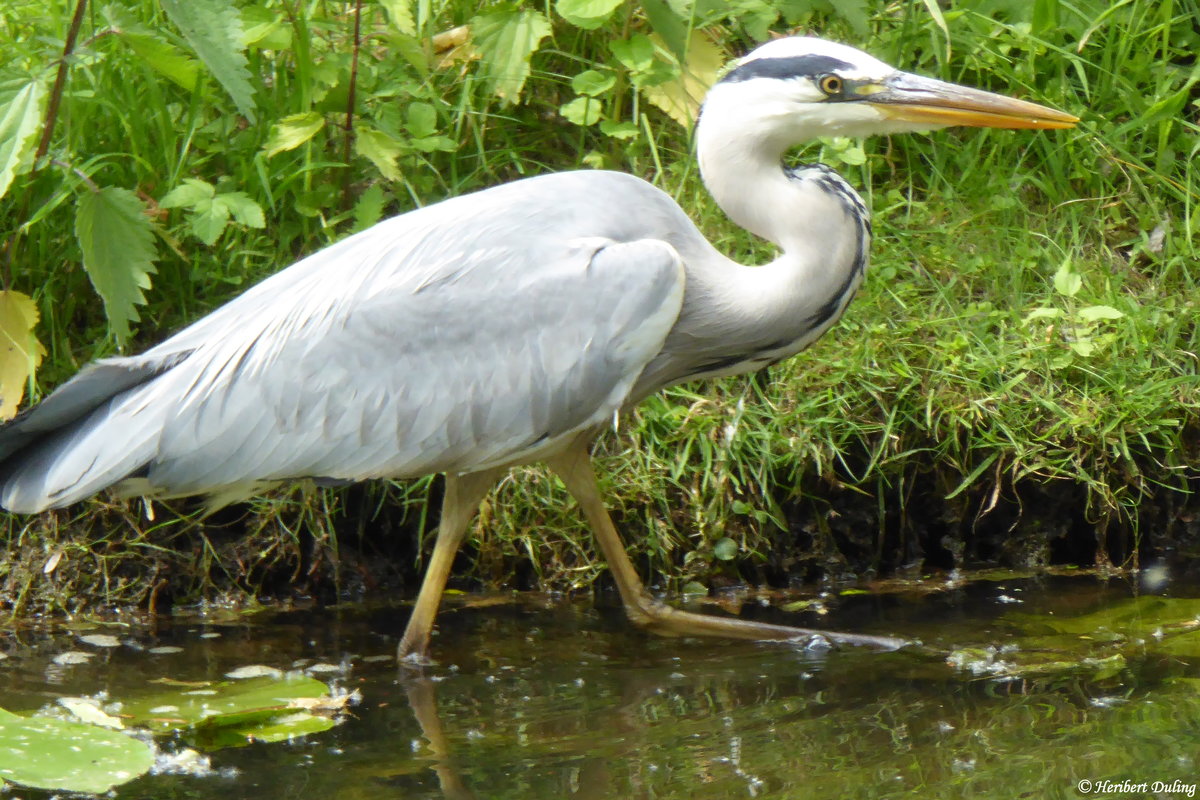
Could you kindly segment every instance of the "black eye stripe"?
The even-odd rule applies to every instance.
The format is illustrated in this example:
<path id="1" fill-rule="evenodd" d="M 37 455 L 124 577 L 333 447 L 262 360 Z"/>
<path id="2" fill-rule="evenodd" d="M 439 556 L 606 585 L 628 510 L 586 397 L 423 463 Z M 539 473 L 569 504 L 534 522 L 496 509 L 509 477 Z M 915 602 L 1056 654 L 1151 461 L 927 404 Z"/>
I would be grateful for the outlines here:
<path id="1" fill-rule="evenodd" d="M 790 79 L 800 77 L 815 78 L 822 74 L 853 69 L 853 65 L 836 58 L 820 55 L 811 54 L 807 55 L 778 58 L 759 58 L 735 68 L 723 77 L 720 82 L 739 82 L 756 78 Z"/>

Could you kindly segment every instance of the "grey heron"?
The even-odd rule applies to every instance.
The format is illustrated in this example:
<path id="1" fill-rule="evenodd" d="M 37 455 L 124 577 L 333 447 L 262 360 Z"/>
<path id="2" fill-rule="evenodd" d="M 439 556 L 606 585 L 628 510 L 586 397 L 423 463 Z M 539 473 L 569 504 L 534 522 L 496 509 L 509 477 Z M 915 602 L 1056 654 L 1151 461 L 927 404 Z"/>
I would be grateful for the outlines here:
<path id="1" fill-rule="evenodd" d="M 613 171 L 573 171 L 523 179 L 402 214 L 326 248 L 277 273 L 141 355 L 98 360 L 0 430 L 0 504 L 13 512 L 32 513 L 73 503 L 111 486 L 122 495 L 162 497 L 209 494 L 219 503 L 253 495 L 271 485 L 304 477 L 350 481 L 446 473 L 445 492 L 435 547 L 401 644 L 399 657 L 423 660 L 454 556 L 479 504 L 504 470 L 514 465 L 547 462 L 577 500 L 612 571 L 625 610 L 633 623 L 657 633 L 775 640 L 823 635 L 835 641 L 895 647 L 897 640 L 790 627 L 679 611 L 652 597 L 638 578 L 597 489 L 588 445 L 608 420 L 664 386 L 757 370 L 801 351 L 836 323 L 866 272 L 871 229 L 867 210 L 853 187 L 825 165 L 783 167 L 787 148 L 823 136 L 863 136 L 960 126 L 1068 129 L 1078 118 L 1050 108 L 898 71 L 855 48 L 814 38 L 794 37 L 769 41 L 735 63 L 706 95 L 696 133 L 701 176 L 712 195 L 733 221 L 777 246 L 781 255 L 763 266 L 742 266 L 716 251 L 671 197 L 643 180 Z"/>

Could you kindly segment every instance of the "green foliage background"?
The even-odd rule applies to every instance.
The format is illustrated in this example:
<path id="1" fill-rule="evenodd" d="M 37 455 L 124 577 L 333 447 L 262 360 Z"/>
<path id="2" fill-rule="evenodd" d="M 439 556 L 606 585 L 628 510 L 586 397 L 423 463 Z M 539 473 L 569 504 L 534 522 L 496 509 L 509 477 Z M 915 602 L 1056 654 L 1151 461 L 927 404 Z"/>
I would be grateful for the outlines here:
<path id="1" fill-rule="evenodd" d="M 1071 520 L 1096 526 L 1095 558 L 1134 558 L 1158 546 L 1143 539 L 1145 508 L 1178 529 L 1200 461 L 1196 361 L 1200 14 L 1195 1 L 923 0 L 558 0 L 554 2 L 127 0 L 110 2 L 8 0 L 0 21 L 0 230 L 3 288 L 32 295 L 43 318 L 35 333 L 49 352 L 32 386 L 35 399 L 94 358 L 149 345 L 301 256 L 389 215 L 514 178 L 553 170 L 604 167 L 640 174 L 673 194 L 720 247 L 746 260 L 767 259 L 768 249 L 726 222 L 698 182 L 686 128 L 660 108 L 684 75 L 704 76 L 714 50 L 733 58 L 774 32 L 812 32 L 862 47 L 900 68 L 1034 99 L 1081 115 L 1077 130 L 1046 133 L 965 130 L 869 141 L 820 143 L 801 154 L 839 166 L 875 209 L 877 240 L 869 284 L 842 323 L 811 350 L 761 378 L 679 388 L 649 401 L 600 447 L 615 504 L 647 572 L 706 583 L 735 564 L 747 575 L 887 567 L 931 556 L 956 565 L 976 559 L 1044 563 Z M 253 590 L 257 566 L 338 563 L 338 537 L 366 543 L 393 524 L 388 507 L 413 512 L 395 527 L 427 528 L 424 483 L 367 491 L 286 493 L 264 500 L 241 519 L 237 547 L 203 538 L 183 560 L 200 575 L 224 568 L 233 583 Z M 6 589 L 19 607 L 43 580 L 21 567 L 66 552 L 98 575 L 111 597 L 148 596 L 151 586 L 125 555 L 177 564 L 164 531 L 188 527 L 97 502 L 74 515 L 8 520 Z M 536 565 L 526 582 L 559 587 L 587 585 L 599 571 L 585 533 L 554 483 L 533 468 L 503 487 L 480 524 L 475 576 L 503 582 L 517 562 Z M 73 540 L 56 529 L 106 509 L 122 522 Z M 1017 532 L 1009 546 L 973 536 L 989 515 Z M 1051 531 L 1037 526 L 1042 499 L 1064 497 Z"/>

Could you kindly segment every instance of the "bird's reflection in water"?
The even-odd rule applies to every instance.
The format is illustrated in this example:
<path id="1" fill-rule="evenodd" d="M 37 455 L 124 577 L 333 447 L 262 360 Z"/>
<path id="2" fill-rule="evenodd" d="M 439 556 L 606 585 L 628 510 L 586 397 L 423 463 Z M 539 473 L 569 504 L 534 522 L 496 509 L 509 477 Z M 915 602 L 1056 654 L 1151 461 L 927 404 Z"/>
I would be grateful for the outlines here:
<path id="1" fill-rule="evenodd" d="M 454 761 L 438 710 L 434 681 L 422 674 L 401 675 L 401 681 L 410 707 L 427 744 L 428 756 L 433 762 L 431 768 L 436 774 L 441 791 L 446 800 L 476 800 L 477 796 L 465 783 Z"/>

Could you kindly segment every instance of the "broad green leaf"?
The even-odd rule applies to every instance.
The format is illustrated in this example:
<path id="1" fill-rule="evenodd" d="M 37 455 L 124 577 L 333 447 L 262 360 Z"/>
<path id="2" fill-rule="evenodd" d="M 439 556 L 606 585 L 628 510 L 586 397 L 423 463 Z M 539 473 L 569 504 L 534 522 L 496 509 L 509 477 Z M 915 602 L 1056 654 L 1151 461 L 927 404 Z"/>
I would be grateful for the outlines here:
<path id="1" fill-rule="evenodd" d="M 266 677 L 216 682 L 201 686 L 190 686 L 123 701 L 121 711 L 127 725 L 145 727 L 159 734 L 182 733 L 189 741 L 209 747 L 238 746 L 253 741 L 274 741 L 326 730 L 336 724 L 329 717 L 312 713 L 312 707 L 342 708 L 345 698 L 331 699 L 328 685 L 306 676 L 286 675 L 282 677 Z"/>
<path id="2" fill-rule="evenodd" d="M 135 307 L 145 302 L 143 291 L 150 288 L 156 254 L 152 228 L 143 203 L 131 190 L 107 186 L 97 191 L 85 192 L 78 203 L 75 222 L 75 234 L 83 255 L 83 264 L 96 290 L 103 300 L 109 324 L 119 344 L 124 345 L 130 336 L 129 322 L 140 320 Z"/>
<path id="3" fill-rule="evenodd" d="M 355 223 L 354 228 L 355 232 L 364 230 L 374 225 L 382 218 L 384 209 L 384 189 L 377 183 L 372 183 L 361 195 L 355 205 L 353 211 Z"/>
<path id="4" fill-rule="evenodd" d="M 239 224 L 252 228 L 261 229 L 265 227 L 265 219 L 261 206 L 255 201 L 243 192 L 237 191 L 218 194 L 214 199 L 214 202 L 225 206 Z"/>
<path id="5" fill-rule="evenodd" d="M 610 43 L 610 49 L 619 62 L 629 70 L 635 73 L 647 71 L 654 65 L 654 45 L 651 39 L 643 34 L 636 34 L 626 40 L 617 40 Z"/>
<path id="6" fill-rule="evenodd" d="M 1031 633 L 1053 632 L 1073 635 L 1095 640 L 1100 633 L 1113 634 L 1122 639 L 1140 640 L 1159 632 L 1176 628 L 1190 632 L 1200 630 L 1200 598 L 1174 598 L 1144 595 L 1107 605 L 1094 612 L 1071 617 L 1018 613 L 1007 613 L 1004 618 Z"/>
<path id="7" fill-rule="evenodd" d="M 246 47 L 262 50 L 281 50 L 290 48 L 292 43 L 292 31 L 290 25 L 286 24 L 282 12 L 273 8 L 256 5 L 247 5 L 240 10 L 243 32 L 243 42 Z"/>
<path id="8" fill-rule="evenodd" d="M 714 544 L 713 549 L 713 553 L 716 558 L 723 561 L 730 561 L 737 557 L 738 547 L 735 541 L 728 537 L 723 537 Z"/>
<path id="9" fill-rule="evenodd" d="M 207 246 L 213 246 L 227 225 L 231 214 L 229 207 L 217 198 L 213 198 L 200 201 L 193 205 L 188 216 L 188 222 L 193 235 Z"/>
<path id="10" fill-rule="evenodd" d="M 695 30 L 688 41 L 686 60 L 682 63 L 678 76 L 664 82 L 645 86 L 643 90 L 650 101 L 686 128 L 695 121 L 705 94 L 715 81 L 725 59 L 724 53 L 707 34 Z"/>
<path id="11" fill-rule="evenodd" d="M 235 725 L 220 725 L 220 718 L 212 718 L 199 725 L 190 739 L 206 748 L 236 747 L 255 742 L 281 742 L 329 730 L 337 724 L 331 717 L 315 715 L 305 711 L 294 711 L 290 713 L 263 716 Z"/>
<path id="12" fill-rule="evenodd" d="M 576 27 L 587 30 L 595 29 L 605 23 L 616 8 L 622 4 L 625 0 L 555 0 L 555 11 L 568 22 Z"/>
<path id="13" fill-rule="evenodd" d="M 280 152 L 291 150 L 308 141 L 324 127 L 325 121 L 323 115 L 315 111 L 310 111 L 287 116 L 276 122 L 272 127 L 271 133 L 264 147 L 266 155 L 269 158 Z"/>
<path id="14" fill-rule="evenodd" d="M 118 38 L 149 66 L 185 90 L 190 91 L 196 89 L 200 63 L 186 55 L 175 46 L 150 34 L 130 33 L 118 33 Z"/>
<path id="15" fill-rule="evenodd" d="M 181 184 L 166 194 L 157 204 L 162 208 L 168 209 L 177 208 L 191 208 L 215 196 L 215 187 L 203 180 L 192 178 L 184 178 Z"/>
<path id="16" fill-rule="evenodd" d="M 0 420 L 9 419 L 15 414 L 26 389 L 46 352 L 34 333 L 34 329 L 39 319 L 38 308 L 30 297 L 22 293 L 10 290 L 0 292 Z"/>
<path id="17" fill-rule="evenodd" d="M 488 84 L 492 92 L 506 105 L 517 102 L 530 71 L 530 59 L 544 38 L 551 34 L 551 25 L 542 13 L 528 9 L 499 11 L 475 17 L 471 22 L 472 38 L 482 57 Z"/>
<path id="18" fill-rule="evenodd" d="M 144 774 L 153 765 L 154 753 L 148 744 L 116 731 L 93 725 L 41 717 L 27 718 L 5 713 L 0 715 L 0 779 L 29 787 L 52 790 L 100 794 Z"/>
<path id="19" fill-rule="evenodd" d="M 585 96 L 576 98 L 560 107 L 559 112 L 564 118 L 577 125 L 582 126 L 592 125 L 599 121 L 603 104 L 597 99 Z"/>
<path id="20" fill-rule="evenodd" d="M 406 129 L 410 135 L 416 138 L 428 137 L 434 135 L 437 130 L 437 117 L 436 110 L 431 104 L 417 101 L 409 104 L 407 111 Z"/>
<path id="21" fill-rule="evenodd" d="M 1124 313 L 1110 306 L 1104 305 L 1095 305 L 1082 308 L 1076 312 L 1076 316 L 1080 319 L 1087 322 L 1092 322 L 1100 320 L 1114 320 L 1124 318 Z"/>
<path id="22" fill-rule="evenodd" d="M 42 102 L 44 94 L 44 86 L 40 80 L 33 80 L 21 88 L 0 110 L 0 198 L 6 193 L 15 175 L 28 168 L 28 163 L 33 154 L 42 114 Z"/>
<path id="23" fill-rule="evenodd" d="M 401 180 L 401 173 L 396 162 L 402 151 L 401 144 L 389 135 L 365 123 L 355 126 L 355 152 L 371 161 L 383 176 L 391 180 Z"/>
<path id="24" fill-rule="evenodd" d="M 1074 296 L 1082 288 L 1082 279 L 1079 274 L 1072 271 L 1069 260 L 1063 262 L 1054 275 L 1053 280 L 1055 289 L 1058 293 L 1068 297 Z"/>
<path id="25" fill-rule="evenodd" d="M 606 135 L 619 140 L 626 140 L 636 138 L 640 132 L 637 126 L 630 122 L 624 121 L 620 121 L 602 120 L 599 126 L 601 131 Z"/>
<path id="26" fill-rule="evenodd" d="M 1034 309 L 1027 314 L 1023 320 L 1025 324 L 1037 319 L 1053 319 L 1061 317 L 1063 314 L 1062 310 L 1057 308 L 1041 307 Z"/>
<path id="27" fill-rule="evenodd" d="M 445 136 L 438 135 L 415 138 L 409 141 L 409 145 L 412 149 L 421 152 L 455 152 L 458 148 L 457 142 Z"/>
<path id="28" fill-rule="evenodd" d="M 254 90 L 243 49 L 245 37 L 240 14 L 232 0 L 161 0 L 161 6 L 171 20 L 175 24 L 216 79 L 225 89 L 242 115 L 251 122 L 256 122 L 253 100 Z"/>
<path id="29" fill-rule="evenodd" d="M 615 85 L 616 77 L 612 72 L 603 72 L 596 70 L 587 70 L 573 77 L 571 83 L 572 88 L 577 94 L 595 97 L 602 95 Z"/>

